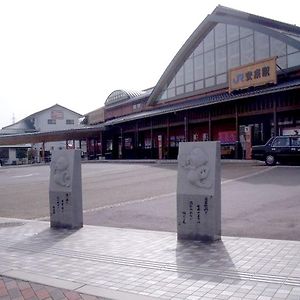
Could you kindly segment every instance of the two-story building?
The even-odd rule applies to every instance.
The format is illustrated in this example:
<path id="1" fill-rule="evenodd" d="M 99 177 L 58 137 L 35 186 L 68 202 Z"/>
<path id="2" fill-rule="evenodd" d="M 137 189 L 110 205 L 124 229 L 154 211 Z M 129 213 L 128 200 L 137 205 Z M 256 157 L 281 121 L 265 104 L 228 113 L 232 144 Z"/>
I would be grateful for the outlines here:
<path id="1" fill-rule="evenodd" d="M 58 104 L 56 104 L 50 107 L 34 113 L 15 123 L 5 127 L 0 130 L 0 135 L 22 135 L 46 132 L 49 133 L 57 131 L 67 131 L 71 129 L 81 128 L 83 125 L 79 124 L 79 119 L 82 115 Z M 68 141 L 41 142 L 29 143 L 21 145 L 10 145 L 2 146 L 0 150 L 1 157 L 0 158 L 4 163 L 9 164 L 27 163 L 28 162 L 38 162 L 50 159 L 51 151 L 55 149 L 63 149 L 67 147 L 75 148 L 79 148 L 79 141 L 72 140 Z"/>

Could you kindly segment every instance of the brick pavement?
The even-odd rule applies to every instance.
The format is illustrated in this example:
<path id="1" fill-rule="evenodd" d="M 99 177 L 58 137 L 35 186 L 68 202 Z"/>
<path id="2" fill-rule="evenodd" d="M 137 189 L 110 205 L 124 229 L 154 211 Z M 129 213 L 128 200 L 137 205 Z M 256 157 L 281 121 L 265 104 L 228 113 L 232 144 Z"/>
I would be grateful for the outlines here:
<path id="1" fill-rule="evenodd" d="M 26 281 L 19 280 L 7 277 L 0 276 L 0 300 L 51 300 L 49 299 L 58 300 L 103 300 L 108 298 L 102 298 L 94 296 L 82 294 L 77 292 L 59 288 L 39 284 Z"/>

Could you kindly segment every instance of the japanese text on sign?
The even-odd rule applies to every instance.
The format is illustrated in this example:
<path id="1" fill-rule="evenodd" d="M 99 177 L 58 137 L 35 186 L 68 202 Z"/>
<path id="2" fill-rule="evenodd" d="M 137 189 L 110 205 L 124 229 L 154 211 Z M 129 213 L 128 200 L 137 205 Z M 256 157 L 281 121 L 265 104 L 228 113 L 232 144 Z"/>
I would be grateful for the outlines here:
<path id="1" fill-rule="evenodd" d="M 265 60 L 252 64 L 250 64 L 240 67 L 229 70 L 229 92 L 240 89 L 244 89 L 253 86 L 258 86 L 263 85 L 268 83 L 272 83 L 276 84 L 277 80 L 276 67 L 276 57 Z"/>
<path id="2" fill-rule="evenodd" d="M 193 200 L 188 201 L 186 205 L 181 212 L 181 217 L 179 223 L 182 224 L 193 224 L 191 223 L 201 224 L 201 220 L 205 218 L 209 211 L 209 202 L 211 203 L 213 200 L 213 196 L 209 195 L 205 195 L 201 197 L 201 198 Z"/>

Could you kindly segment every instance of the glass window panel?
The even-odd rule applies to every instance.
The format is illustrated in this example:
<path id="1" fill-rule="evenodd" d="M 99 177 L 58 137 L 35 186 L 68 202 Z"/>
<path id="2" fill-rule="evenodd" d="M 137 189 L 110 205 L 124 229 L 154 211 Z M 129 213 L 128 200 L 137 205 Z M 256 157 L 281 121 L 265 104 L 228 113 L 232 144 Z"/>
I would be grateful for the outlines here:
<path id="1" fill-rule="evenodd" d="M 287 67 L 287 56 L 283 56 L 278 58 L 277 59 L 276 64 L 282 69 L 286 69 Z"/>
<path id="2" fill-rule="evenodd" d="M 226 57 L 226 46 L 222 46 L 224 47 L 217 48 L 216 51 L 216 74 L 220 74 L 226 72 L 227 68 L 226 62 L 227 64 Z"/>
<path id="3" fill-rule="evenodd" d="M 66 122 L 66 124 L 70 125 L 74 125 L 74 119 L 67 119 Z"/>
<path id="4" fill-rule="evenodd" d="M 205 77 L 209 77 L 215 75 L 215 66 L 214 51 L 209 51 L 204 54 L 204 59 L 205 73 Z"/>
<path id="5" fill-rule="evenodd" d="M 176 86 L 181 85 L 185 84 L 184 83 L 184 78 L 183 65 L 177 73 L 176 76 Z"/>
<path id="6" fill-rule="evenodd" d="M 248 28 L 242 27 L 240 27 L 240 38 L 242 38 L 250 35 L 253 34 L 253 30 Z"/>
<path id="7" fill-rule="evenodd" d="M 195 90 L 199 90 L 204 88 L 204 84 L 203 80 L 199 80 L 201 81 L 196 81 L 195 84 Z"/>
<path id="8" fill-rule="evenodd" d="M 283 42 L 279 40 L 272 37 L 270 37 L 270 44 L 271 48 L 270 50 L 271 56 L 281 56 L 286 55 L 287 50 L 286 47 L 286 43 Z"/>
<path id="9" fill-rule="evenodd" d="M 226 44 L 226 25 L 222 23 L 220 23 L 216 25 L 215 30 L 215 47 L 218 47 Z"/>
<path id="10" fill-rule="evenodd" d="M 218 75 L 216 78 L 216 83 L 219 84 L 226 83 L 227 81 L 227 75 L 225 72 L 224 74 Z"/>
<path id="11" fill-rule="evenodd" d="M 199 80 L 204 78 L 204 71 L 203 58 L 203 54 L 195 57 L 194 58 L 194 72 L 195 81 Z"/>
<path id="12" fill-rule="evenodd" d="M 228 58 L 228 69 L 230 69 L 236 67 L 240 65 L 240 46 L 239 41 L 237 41 L 230 44 L 228 44 L 228 50 L 227 48 L 228 54 L 227 52 Z"/>
<path id="13" fill-rule="evenodd" d="M 227 25 L 227 40 L 229 44 L 231 42 L 239 39 L 239 27 L 234 25 Z"/>
<path id="14" fill-rule="evenodd" d="M 300 65 L 300 52 L 298 52 L 288 55 L 288 66 L 289 68 L 292 67 Z"/>
<path id="15" fill-rule="evenodd" d="M 288 54 L 290 54 L 298 51 L 299 50 L 291 46 L 287 45 L 287 50 Z"/>
<path id="16" fill-rule="evenodd" d="M 205 87 L 210 87 L 215 85 L 215 77 L 213 77 L 205 79 Z"/>
<path id="17" fill-rule="evenodd" d="M 184 66 L 185 74 L 185 83 L 189 83 L 194 81 L 194 72 L 193 59 L 189 59 L 185 62 Z"/>
<path id="18" fill-rule="evenodd" d="M 273 144 L 272 142 L 272 147 L 275 146 L 275 147 L 278 146 L 289 146 L 289 137 L 282 137 L 274 139 Z"/>
<path id="19" fill-rule="evenodd" d="M 180 87 L 176 87 L 176 95 L 179 95 L 184 93 L 184 86 L 178 86 Z"/>
<path id="20" fill-rule="evenodd" d="M 255 30 L 254 35 L 255 54 L 255 59 L 256 61 L 270 57 L 269 44 L 269 36 L 259 32 L 256 32 Z"/>
<path id="21" fill-rule="evenodd" d="M 171 88 L 167 90 L 167 98 L 175 97 L 175 88 Z"/>
<path id="22" fill-rule="evenodd" d="M 203 53 L 203 44 L 204 46 L 203 40 L 197 47 L 194 51 L 194 55 L 198 55 Z"/>
<path id="23" fill-rule="evenodd" d="M 56 120 L 54 119 L 48 119 L 48 124 L 56 124 Z"/>
<path id="24" fill-rule="evenodd" d="M 280 56 L 282 57 L 278 57 L 276 63 L 281 69 L 286 69 L 287 67 L 287 57 L 285 56 Z"/>
<path id="25" fill-rule="evenodd" d="M 167 99 L 167 90 L 165 90 L 162 95 L 161 94 L 160 100 L 164 100 Z"/>
<path id="26" fill-rule="evenodd" d="M 210 50 L 214 48 L 214 32 L 213 30 L 208 33 L 208 34 L 204 39 L 204 51 L 206 51 Z"/>
<path id="27" fill-rule="evenodd" d="M 175 87 L 175 77 L 174 77 L 168 87 L 170 88 Z"/>
<path id="28" fill-rule="evenodd" d="M 194 91 L 194 84 L 192 83 L 185 85 L 185 91 L 186 93 Z"/>
<path id="29" fill-rule="evenodd" d="M 242 39 L 241 40 L 241 65 L 249 64 L 254 62 L 254 56 L 253 41 L 253 37 L 252 35 L 246 38 Z"/>

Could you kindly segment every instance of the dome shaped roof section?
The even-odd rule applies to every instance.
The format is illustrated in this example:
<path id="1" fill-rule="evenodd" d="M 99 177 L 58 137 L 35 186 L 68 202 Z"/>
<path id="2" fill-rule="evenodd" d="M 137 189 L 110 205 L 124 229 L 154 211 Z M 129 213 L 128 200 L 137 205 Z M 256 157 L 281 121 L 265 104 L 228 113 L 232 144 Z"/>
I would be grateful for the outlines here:
<path id="1" fill-rule="evenodd" d="M 114 105 L 119 103 L 124 102 L 132 98 L 134 98 L 143 94 L 145 92 L 139 91 L 127 90 L 121 89 L 123 90 L 116 90 L 111 93 L 108 97 L 105 102 L 105 106 L 107 106 Z"/>

